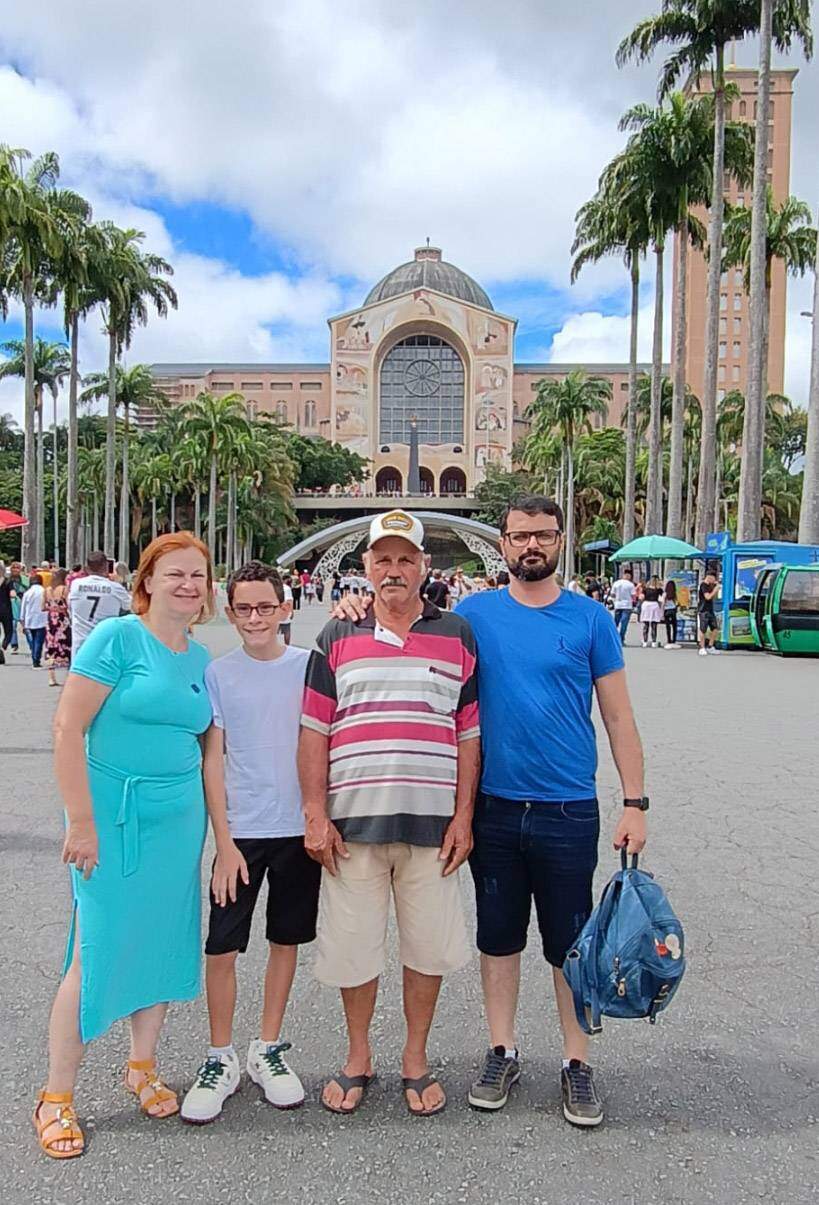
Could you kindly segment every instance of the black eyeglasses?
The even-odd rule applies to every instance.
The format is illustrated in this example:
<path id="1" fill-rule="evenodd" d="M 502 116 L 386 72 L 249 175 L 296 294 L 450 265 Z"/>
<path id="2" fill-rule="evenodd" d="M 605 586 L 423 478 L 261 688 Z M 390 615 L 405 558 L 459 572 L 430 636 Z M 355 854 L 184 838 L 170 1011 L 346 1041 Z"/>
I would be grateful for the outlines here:
<path id="1" fill-rule="evenodd" d="M 505 533 L 505 537 L 513 547 L 525 548 L 533 538 L 540 547 L 547 548 L 556 546 L 563 533 L 557 529 L 545 529 L 537 531 L 513 531 Z"/>
<path id="2" fill-rule="evenodd" d="M 263 602 L 257 605 L 252 605 L 243 603 L 239 603 L 232 606 L 232 610 L 235 615 L 240 618 L 250 618 L 255 611 L 262 618 L 272 616 L 281 604 L 275 604 L 271 602 Z"/>

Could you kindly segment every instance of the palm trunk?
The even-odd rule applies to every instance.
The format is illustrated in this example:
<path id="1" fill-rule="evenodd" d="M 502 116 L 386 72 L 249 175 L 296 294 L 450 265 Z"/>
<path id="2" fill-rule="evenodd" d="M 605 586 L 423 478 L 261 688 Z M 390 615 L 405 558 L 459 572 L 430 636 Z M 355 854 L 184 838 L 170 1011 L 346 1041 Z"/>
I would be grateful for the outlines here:
<path id="1" fill-rule="evenodd" d="M 201 487 L 197 481 L 194 488 L 194 533 L 197 539 L 201 539 Z"/>
<path id="2" fill-rule="evenodd" d="M 23 478 L 23 512 L 29 523 L 21 531 L 21 559 L 27 569 L 34 560 L 37 537 L 36 486 L 35 417 L 34 351 L 33 284 L 30 276 L 25 276 L 23 284 L 25 336 L 24 343 L 24 451 Z"/>
<path id="3" fill-rule="evenodd" d="M 53 554 L 56 565 L 60 566 L 59 501 L 58 458 L 57 409 L 57 394 L 56 389 L 53 393 L 53 463 L 52 467 L 53 499 Z"/>
<path id="4" fill-rule="evenodd" d="M 170 517 L 169 529 L 172 534 L 176 529 L 176 496 L 172 489 L 170 496 Z"/>
<path id="5" fill-rule="evenodd" d="M 226 508 L 226 566 L 228 574 L 233 570 L 234 519 L 234 503 L 235 477 L 232 469 L 228 475 L 228 486 Z"/>
<path id="6" fill-rule="evenodd" d="M 705 345 L 705 365 L 703 395 L 701 399 L 702 422 L 698 481 L 695 544 L 703 548 L 714 508 L 716 452 L 716 414 L 722 246 L 724 211 L 725 94 L 724 59 L 724 45 L 716 46 L 714 74 L 715 119 L 713 167 L 713 189 L 709 225 L 709 256 Z"/>
<path id="7" fill-rule="evenodd" d="M 93 513 L 92 530 L 91 534 L 92 538 L 93 551 L 99 550 L 100 523 L 99 502 L 98 494 L 95 489 L 93 505 Z"/>
<path id="8" fill-rule="evenodd" d="M 78 561 L 83 564 L 85 563 L 88 547 L 88 531 L 87 527 L 88 523 L 87 507 L 84 502 L 79 509 L 79 526 L 75 537 L 75 541 L 73 549 L 74 555 L 74 560 L 69 560 L 69 568 Z"/>
<path id="9" fill-rule="evenodd" d="M 566 500 L 565 523 L 565 579 L 568 583 L 575 571 L 574 566 L 574 475 L 572 438 L 566 441 Z"/>
<path id="10" fill-rule="evenodd" d="M 37 387 L 36 394 L 37 428 L 36 478 L 37 500 L 37 533 L 35 557 L 38 566 L 45 556 L 45 513 L 44 490 L 44 443 L 43 420 L 43 394 L 42 387 Z"/>
<path id="11" fill-rule="evenodd" d="M 71 315 L 70 324 L 70 338 L 71 358 L 69 380 L 66 507 L 66 564 L 70 568 L 78 561 L 78 469 L 77 446 L 78 441 L 77 402 L 79 378 L 78 363 L 78 334 L 79 320 L 76 312 Z"/>
<path id="12" fill-rule="evenodd" d="M 212 560 L 215 556 L 216 548 L 216 500 L 217 478 L 217 460 L 215 449 L 211 455 L 208 504 L 208 547 Z"/>
<path id="13" fill-rule="evenodd" d="M 819 543 L 819 235 L 817 241 L 813 306 L 813 325 L 805 464 L 798 533 L 798 542 L 812 544 Z"/>
<path id="14" fill-rule="evenodd" d="M 716 462 L 715 491 L 715 496 L 713 518 L 713 526 L 712 530 L 717 531 L 720 529 L 720 508 L 722 484 L 722 466 L 723 468 L 722 456 L 718 454 Z"/>
<path id="15" fill-rule="evenodd" d="M 760 41 L 750 248 L 750 325 L 747 386 L 743 430 L 737 530 L 737 542 L 759 539 L 760 532 L 762 492 L 762 451 L 764 420 L 765 342 L 766 311 L 768 302 L 766 285 L 767 261 L 767 160 L 772 34 L 773 0 L 761 0 L 759 37 Z"/>
<path id="16" fill-rule="evenodd" d="M 686 487 L 685 508 L 684 531 L 683 538 L 690 542 L 692 535 L 691 529 L 693 514 L 693 460 L 690 451 L 687 457 L 687 472 Z"/>
<path id="17" fill-rule="evenodd" d="M 115 554 L 115 482 L 116 460 L 116 428 L 115 424 L 117 401 L 116 396 L 117 336 L 115 330 L 109 328 L 108 397 L 108 404 L 106 424 L 105 492 L 103 541 L 105 555 L 112 559 Z M 112 320 L 109 312 L 109 322 Z"/>
<path id="18" fill-rule="evenodd" d="M 635 537 L 635 503 L 636 485 L 635 480 L 636 446 L 637 366 L 639 306 L 639 253 L 636 249 L 632 254 L 630 270 L 631 280 L 631 313 L 628 394 L 626 425 L 623 542 L 628 543 Z"/>
<path id="19" fill-rule="evenodd" d="M 129 536 L 130 518 L 129 446 L 129 410 L 127 402 L 124 407 L 124 425 L 122 449 L 122 470 L 120 500 L 119 527 L 119 548 L 118 557 L 120 561 L 130 566 L 130 540 Z"/>
<path id="20" fill-rule="evenodd" d="M 156 539 L 158 534 L 157 517 L 157 500 L 155 495 L 151 499 L 151 537 L 152 541 Z"/>
<path id="21" fill-rule="evenodd" d="M 664 291 L 663 273 L 664 245 L 659 241 L 655 244 L 656 266 L 656 275 L 652 362 L 649 437 L 649 453 L 646 510 L 646 523 L 645 534 L 660 534 L 662 530 L 662 416 L 661 412 L 663 319 Z"/>
<path id="22" fill-rule="evenodd" d="M 681 200 L 681 218 L 677 232 L 678 262 L 675 303 L 674 356 L 672 383 L 672 402 L 668 504 L 666 535 L 679 539 L 682 535 L 682 496 L 685 410 L 686 308 L 688 243 L 688 212 L 687 189 L 683 189 Z"/>

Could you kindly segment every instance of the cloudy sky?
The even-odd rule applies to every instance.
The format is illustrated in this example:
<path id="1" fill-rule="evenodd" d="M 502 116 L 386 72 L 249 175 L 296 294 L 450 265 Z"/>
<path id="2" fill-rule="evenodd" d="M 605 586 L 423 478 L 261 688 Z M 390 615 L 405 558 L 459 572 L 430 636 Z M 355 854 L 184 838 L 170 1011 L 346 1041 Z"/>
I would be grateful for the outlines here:
<path id="1" fill-rule="evenodd" d="M 248 0 L 234 6 L 215 0 L 143 0 L 138 7 L 87 0 L 19 0 L 6 8 L 0 30 L 0 142 L 60 153 L 64 183 L 91 199 L 95 214 L 145 231 L 147 245 L 173 262 L 180 310 L 136 335 L 128 360 L 327 360 L 327 317 L 357 304 L 369 287 L 427 237 L 487 288 L 497 309 L 520 318 L 517 360 L 626 360 L 628 285 L 616 259 L 587 272 L 573 288 L 568 279 L 574 213 L 593 191 L 601 168 L 622 143 L 616 124 L 626 106 L 655 96 L 656 65 L 615 70 L 614 47 L 635 21 L 659 7 L 657 0 L 586 0 L 576 5 L 542 1 L 418 0 L 408 6 L 389 0 Z M 816 68 L 793 56 L 798 67 L 791 190 L 813 203 L 819 196 L 815 154 L 819 92 Z M 798 402 L 806 395 L 810 325 L 798 312 L 810 306 L 811 281 L 790 286 L 786 388 Z M 83 372 L 104 367 L 105 354 L 99 323 L 91 319 L 83 336 Z M 21 416 L 19 384 L 0 385 L 0 409 Z M 640 355 L 649 358 L 651 283 L 646 279 Z M 54 315 L 41 315 L 38 330 L 48 337 L 61 337 Z M 13 311 L 0 337 L 19 336 L 19 314 Z M 738 47 L 739 64 L 755 63 L 756 46 Z"/>

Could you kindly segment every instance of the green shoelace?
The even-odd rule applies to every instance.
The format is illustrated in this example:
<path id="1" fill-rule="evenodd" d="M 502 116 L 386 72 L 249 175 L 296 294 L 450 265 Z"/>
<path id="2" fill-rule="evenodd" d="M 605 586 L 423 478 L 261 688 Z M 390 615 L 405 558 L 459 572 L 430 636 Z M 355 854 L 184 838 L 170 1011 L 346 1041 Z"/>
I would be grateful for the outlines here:
<path id="1" fill-rule="evenodd" d="M 267 1066 L 272 1075 L 279 1076 L 289 1074 L 289 1070 L 284 1062 L 282 1057 L 283 1053 L 291 1048 L 291 1043 L 287 1042 L 268 1045 L 265 1050 L 260 1056 Z"/>

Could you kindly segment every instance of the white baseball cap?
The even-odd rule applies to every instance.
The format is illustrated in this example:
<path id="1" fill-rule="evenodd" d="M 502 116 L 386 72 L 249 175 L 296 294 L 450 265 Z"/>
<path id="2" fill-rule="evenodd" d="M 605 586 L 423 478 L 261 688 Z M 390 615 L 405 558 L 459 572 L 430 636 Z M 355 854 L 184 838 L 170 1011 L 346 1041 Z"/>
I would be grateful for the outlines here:
<path id="1" fill-rule="evenodd" d="M 404 539 L 417 549 L 423 551 L 424 531 L 421 521 L 402 510 L 393 510 L 376 516 L 371 522 L 367 546 L 368 550 L 378 541 L 386 537 L 395 536 Z"/>

